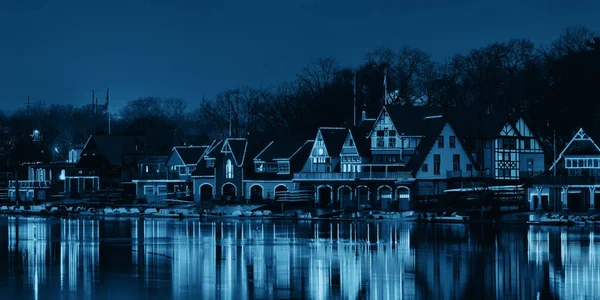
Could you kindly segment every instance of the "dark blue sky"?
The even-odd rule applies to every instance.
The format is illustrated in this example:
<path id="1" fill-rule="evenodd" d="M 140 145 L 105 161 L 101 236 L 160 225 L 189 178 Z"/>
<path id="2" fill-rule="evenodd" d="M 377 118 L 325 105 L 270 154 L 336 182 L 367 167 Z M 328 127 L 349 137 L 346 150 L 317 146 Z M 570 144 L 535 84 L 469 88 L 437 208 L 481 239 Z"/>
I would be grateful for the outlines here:
<path id="1" fill-rule="evenodd" d="M 181 97 L 195 107 L 203 94 L 210 99 L 218 92 L 243 85 L 266 86 L 294 78 L 302 66 L 318 57 L 335 56 L 344 66 L 358 66 L 366 52 L 383 45 L 395 48 L 408 45 L 421 48 L 431 53 L 435 59 L 442 60 L 452 54 L 483 46 L 491 42 L 513 38 L 528 38 L 539 44 L 547 44 L 558 36 L 566 27 L 584 25 L 594 30 L 600 30 L 600 0 L 571 1 L 557 0 L 505 0 L 501 1 L 463 0 L 398 1 L 382 0 L 359 1 L 355 0 L 253 0 L 112 0 L 94 1 L 68 0 L 55 1 L 33 0 L 0 0 L 0 109 L 12 110 L 25 106 L 27 96 L 47 103 L 76 104 L 89 103 L 91 90 L 95 88 L 103 102 L 105 89 L 110 84 L 115 111 L 126 101 L 142 96 Z"/>

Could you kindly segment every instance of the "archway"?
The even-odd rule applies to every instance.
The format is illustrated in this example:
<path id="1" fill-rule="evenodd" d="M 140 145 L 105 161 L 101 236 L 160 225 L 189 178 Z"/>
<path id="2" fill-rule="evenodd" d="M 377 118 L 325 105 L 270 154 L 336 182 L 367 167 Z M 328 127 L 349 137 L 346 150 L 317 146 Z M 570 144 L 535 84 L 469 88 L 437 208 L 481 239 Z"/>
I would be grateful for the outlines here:
<path id="1" fill-rule="evenodd" d="M 381 210 L 388 211 L 391 209 L 392 193 L 392 188 L 386 185 L 378 187 L 378 198 L 380 205 Z"/>
<path id="2" fill-rule="evenodd" d="M 410 189 L 407 187 L 403 186 L 399 186 L 396 188 L 396 192 L 398 203 L 398 207 L 400 211 L 404 211 L 409 210 L 410 198 Z"/>
<path id="3" fill-rule="evenodd" d="M 212 185 L 208 184 L 204 184 L 200 186 L 200 192 L 199 190 L 200 196 L 200 200 L 203 201 L 209 201 L 213 199 L 213 189 Z"/>
<path id="4" fill-rule="evenodd" d="M 287 186 L 283 185 L 278 185 L 274 190 L 274 196 L 275 200 L 285 197 L 285 195 L 288 190 Z"/>
<path id="5" fill-rule="evenodd" d="M 323 185 L 318 187 L 317 188 L 317 202 L 319 203 L 320 207 L 327 207 L 331 204 L 332 196 L 332 190 L 331 186 L 327 185 Z"/>
<path id="6" fill-rule="evenodd" d="M 363 185 L 356 188 L 358 207 L 359 209 L 364 208 L 370 208 L 371 205 L 370 200 L 370 195 L 369 197 L 370 192 L 369 188 Z"/>
<path id="7" fill-rule="evenodd" d="M 222 195 L 223 199 L 227 201 L 234 201 L 237 195 L 237 190 L 235 186 L 231 183 L 227 183 L 222 186 Z"/>
<path id="8" fill-rule="evenodd" d="M 257 184 L 255 185 L 253 185 L 250 189 L 250 200 L 253 201 L 262 201 L 263 199 L 263 187 Z"/>
<path id="9" fill-rule="evenodd" d="M 355 204 L 353 200 L 352 202 L 352 189 L 348 186 L 342 186 L 338 188 L 338 196 L 340 208 L 352 207 L 356 207 L 356 202 Z"/>

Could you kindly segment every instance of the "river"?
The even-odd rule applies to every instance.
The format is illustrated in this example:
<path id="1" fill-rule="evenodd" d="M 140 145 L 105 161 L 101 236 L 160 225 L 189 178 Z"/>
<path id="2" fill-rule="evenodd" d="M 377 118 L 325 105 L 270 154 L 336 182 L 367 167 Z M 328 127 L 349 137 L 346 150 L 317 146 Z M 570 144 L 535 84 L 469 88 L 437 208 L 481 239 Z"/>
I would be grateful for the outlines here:
<path id="1" fill-rule="evenodd" d="M 563 228 L 510 225 L 419 224 L 390 222 L 337 222 L 234 220 L 212 221 L 161 219 L 50 219 L 38 217 L 1 216 L 0 221 L 0 291 L 2 299 L 334 299 L 579 299 L 600 297 L 600 242 L 600 228 L 582 227 Z"/>

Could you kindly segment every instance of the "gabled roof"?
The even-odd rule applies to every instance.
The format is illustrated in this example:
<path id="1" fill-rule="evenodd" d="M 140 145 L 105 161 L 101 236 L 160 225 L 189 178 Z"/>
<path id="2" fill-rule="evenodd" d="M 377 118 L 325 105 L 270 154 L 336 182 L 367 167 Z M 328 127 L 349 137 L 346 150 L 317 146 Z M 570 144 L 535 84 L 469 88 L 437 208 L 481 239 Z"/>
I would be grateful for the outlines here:
<path id="1" fill-rule="evenodd" d="M 349 134 L 351 134 L 355 144 L 356 149 L 361 157 L 370 157 L 371 154 L 370 149 L 370 139 L 368 138 L 369 134 L 373 128 L 375 121 L 371 119 L 370 121 L 362 122 L 359 126 L 353 127 L 349 129 Z"/>
<path id="2" fill-rule="evenodd" d="M 426 158 L 437 141 L 438 138 L 446 125 L 450 126 L 450 127 L 454 132 L 455 130 L 450 122 L 445 118 L 436 118 L 432 119 L 426 119 L 424 131 L 426 134 L 417 147 L 414 154 L 410 159 L 406 165 L 406 168 L 411 171 L 413 175 L 417 173 Z M 461 140 L 462 139 L 456 139 L 458 143 L 465 152 L 466 148 Z M 470 154 L 466 153 L 471 163 L 475 165 L 476 163 Z"/>
<path id="3" fill-rule="evenodd" d="M 415 174 L 419 169 L 434 145 L 438 137 L 442 131 L 444 127 L 448 122 L 445 118 L 436 118 L 434 119 L 425 119 L 426 121 L 422 123 L 423 125 L 422 131 L 419 133 L 425 136 L 419 143 L 413 155 L 406 164 L 406 168 Z"/>
<path id="4" fill-rule="evenodd" d="M 86 143 L 82 152 L 82 155 L 90 152 L 98 153 L 96 155 L 105 156 L 110 164 L 114 166 L 119 166 L 123 163 L 122 159 L 124 154 L 135 152 L 142 149 L 136 149 L 136 145 L 141 144 L 137 136 L 100 135 L 95 135 L 90 137 Z"/>
<path id="5" fill-rule="evenodd" d="M 579 130 L 565 147 L 558 157 L 549 170 L 552 170 L 561 159 L 566 155 L 600 155 L 600 148 L 586 132 L 581 128 Z"/>
<path id="6" fill-rule="evenodd" d="M 220 151 L 221 147 L 224 141 L 219 139 L 215 140 L 214 140 L 207 150 L 204 155 L 204 157 L 215 158 Z"/>
<path id="7" fill-rule="evenodd" d="M 254 158 L 254 160 L 263 161 L 271 161 L 285 159 L 290 159 L 306 142 L 306 140 L 300 140 L 291 138 L 287 139 L 277 140 L 273 141 Z"/>
<path id="8" fill-rule="evenodd" d="M 196 165 L 209 147 L 210 146 L 190 146 L 186 147 L 182 146 L 180 147 L 174 147 L 173 152 L 176 152 L 182 160 L 186 165 Z"/>
<path id="9" fill-rule="evenodd" d="M 334 157 L 339 155 L 342 149 L 345 140 L 347 135 L 347 129 L 342 127 L 321 127 L 319 129 L 329 156 Z"/>
<path id="10" fill-rule="evenodd" d="M 230 151 L 234 159 L 237 166 L 239 167 L 243 165 L 244 158 L 246 150 L 247 143 L 246 139 L 242 138 L 229 138 L 225 140 L 221 149 L 221 153 L 224 153 L 226 151 Z"/>
<path id="11" fill-rule="evenodd" d="M 313 146 L 314 142 L 313 140 L 306 140 L 303 144 L 299 145 L 297 149 L 291 154 L 289 158 L 290 166 L 290 174 L 260 173 L 256 173 L 255 169 L 253 164 L 245 167 L 246 171 L 245 170 L 244 176 L 246 180 L 290 180 L 293 178 L 293 174 L 301 171 L 305 163 L 309 156 Z"/>

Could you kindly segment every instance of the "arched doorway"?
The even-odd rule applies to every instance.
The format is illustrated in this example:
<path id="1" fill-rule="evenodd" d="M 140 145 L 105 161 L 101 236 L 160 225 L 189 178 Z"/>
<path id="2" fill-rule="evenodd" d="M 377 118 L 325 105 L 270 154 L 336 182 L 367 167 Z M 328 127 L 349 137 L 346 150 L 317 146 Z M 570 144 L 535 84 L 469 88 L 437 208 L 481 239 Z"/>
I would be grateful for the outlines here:
<path id="1" fill-rule="evenodd" d="M 356 207 L 356 203 L 353 203 L 352 198 L 352 189 L 348 186 L 341 186 L 338 190 L 338 196 L 340 207 L 341 208 L 347 208 Z"/>
<path id="2" fill-rule="evenodd" d="M 209 201 L 213 199 L 213 189 L 212 185 L 208 184 L 204 184 L 200 186 L 200 201 Z"/>
<path id="3" fill-rule="evenodd" d="M 262 201 L 263 199 L 263 190 L 262 186 L 258 185 L 253 185 L 250 189 L 250 200 L 253 201 Z"/>
<path id="4" fill-rule="evenodd" d="M 392 188 L 386 185 L 384 186 L 380 186 L 378 189 L 378 197 L 380 205 L 381 210 L 386 211 L 390 211 L 391 209 L 392 193 Z"/>
<path id="5" fill-rule="evenodd" d="M 331 203 L 332 198 L 331 193 L 332 195 L 332 190 L 330 186 L 326 185 L 322 185 L 317 188 L 317 200 L 321 208 L 322 207 L 328 207 Z"/>
<path id="6" fill-rule="evenodd" d="M 359 186 L 356 191 L 357 195 L 358 209 L 365 208 L 370 208 L 371 206 L 368 187 L 364 186 Z"/>
<path id="7" fill-rule="evenodd" d="M 409 210 L 410 196 L 410 190 L 408 187 L 402 186 L 398 186 L 396 189 L 396 193 L 398 201 L 398 208 L 400 211 L 404 211 Z"/>
<path id="8" fill-rule="evenodd" d="M 227 183 L 222 186 L 222 199 L 229 202 L 230 201 L 236 200 L 235 199 L 237 195 L 237 191 L 236 187 L 232 184 L 231 183 Z"/>
<path id="9" fill-rule="evenodd" d="M 287 186 L 283 185 L 279 185 L 274 189 L 275 197 L 274 195 L 275 200 L 279 199 L 280 198 L 285 197 L 285 194 L 288 190 Z"/>

